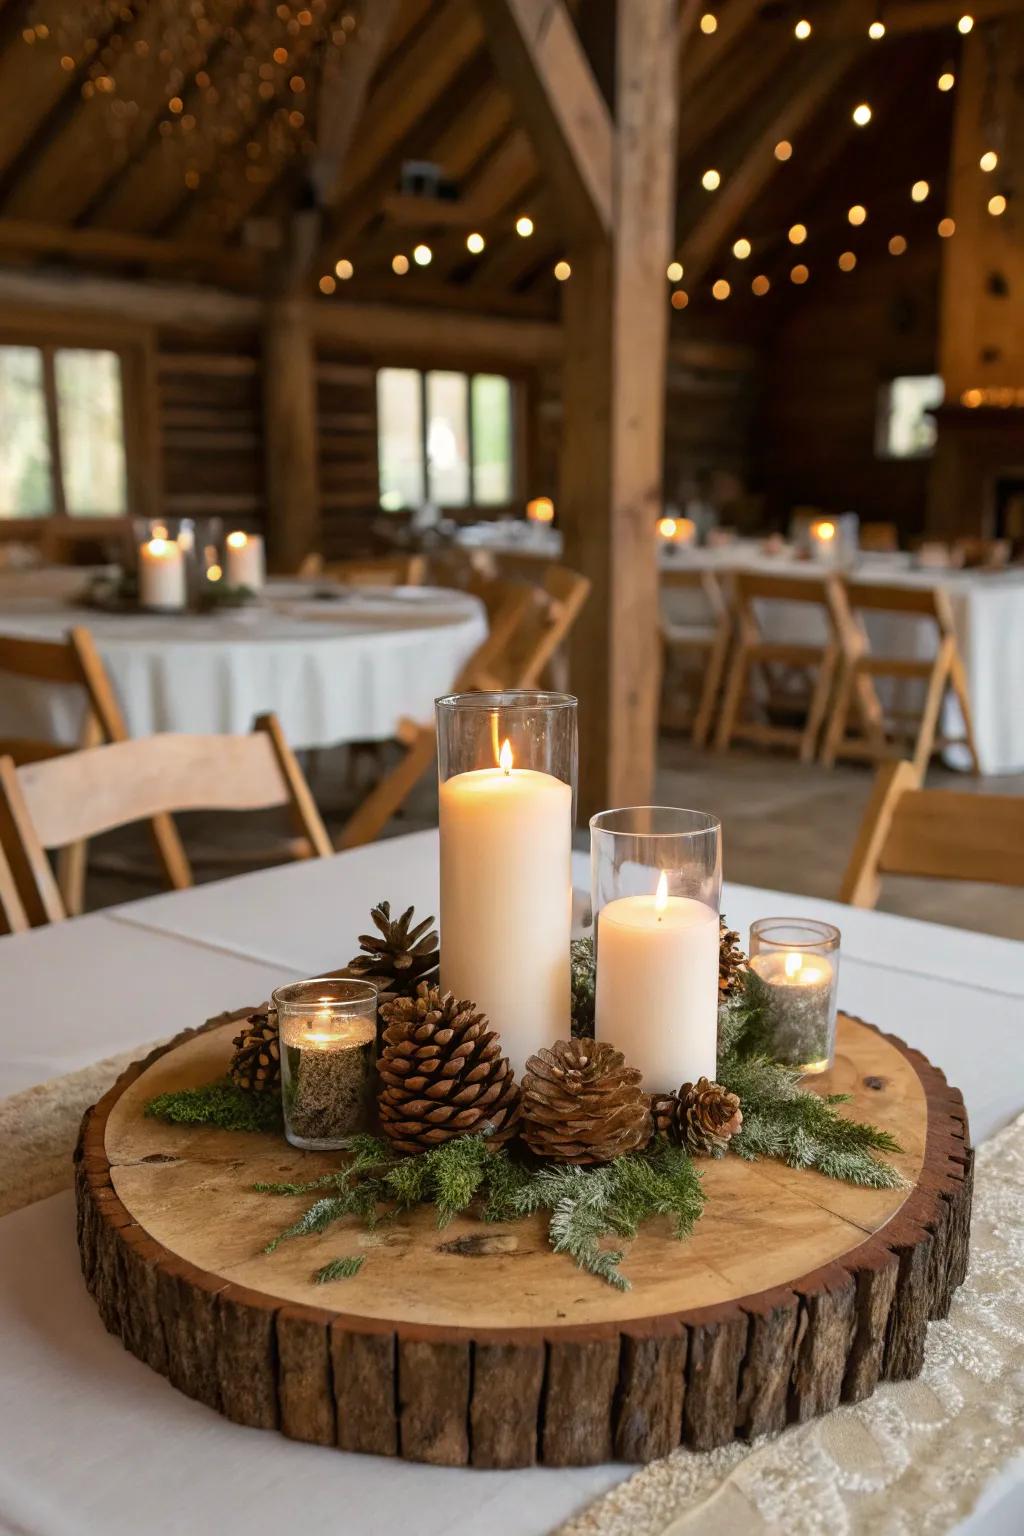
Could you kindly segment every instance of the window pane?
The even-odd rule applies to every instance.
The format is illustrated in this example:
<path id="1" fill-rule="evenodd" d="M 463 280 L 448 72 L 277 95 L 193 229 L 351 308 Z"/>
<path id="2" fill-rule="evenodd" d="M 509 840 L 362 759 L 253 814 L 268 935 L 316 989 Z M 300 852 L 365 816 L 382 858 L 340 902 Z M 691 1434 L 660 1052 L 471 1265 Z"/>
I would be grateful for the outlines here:
<path id="1" fill-rule="evenodd" d="M 472 431 L 474 466 L 474 502 L 480 505 L 507 504 L 513 500 L 512 454 L 511 383 L 507 378 L 491 375 L 475 375 L 472 381 Z"/>
<path id="2" fill-rule="evenodd" d="M 44 389 L 42 353 L 35 347 L 3 346 L 0 350 L 0 517 L 11 518 L 44 515 L 52 510 L 50 463 Z"/>
<path id="3" fill-rule="evenodd" d="M 114 352 L 101 350 L 63 349 L 56 351 L 55 370 L 65 508 L 70 515 L 122 515 L 126 510 L 126 482 L 120 357 Z"/>
<path id="4" fill-rule="evenodd" d="M 430 500 L 438 505 L 450 507 L 469 505 L 470 500 L 470 486 L 468 444 L 467 378 L 464 374 L 449 372 L 432 372 L 427 375 L 427 448 Z"/>
<path id="5" fill-rule="evenodd" d="M 377 372 L 378 445 L 380 489 L 380 504 L 385 510 L 394 511 L 422 505 L 425 499 L 422 440 L 422 404 L 419 372 L 411 369 L 384 368 Z"/>
<path id="6" fill-rule="evenodd" d="M 943 380 L 938 375 L 897 377 L 881 390 L 877 450 L 880 456 L 898 458 L 926 456 L 933 450 L 936 439 L 936 422 L 927 412 L 942 403 L 944 392 Z"/>

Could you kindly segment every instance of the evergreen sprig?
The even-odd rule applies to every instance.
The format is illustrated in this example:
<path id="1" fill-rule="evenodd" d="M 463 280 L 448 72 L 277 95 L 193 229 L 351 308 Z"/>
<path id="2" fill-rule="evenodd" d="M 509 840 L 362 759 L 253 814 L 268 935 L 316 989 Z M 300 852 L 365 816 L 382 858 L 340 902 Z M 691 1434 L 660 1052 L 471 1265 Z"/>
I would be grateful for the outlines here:
<path id="1" fill-rule="evenodd" d="M 227 1080 L 223 1080 L 193 1088 L 171 1091 L 156 1096 L 148 1101 L 144 1111 L 147 1116 L 166 1120 L 175 1124 L 210 1125 L 224 1130 L 265 1132 L 281 1130 L 283 1120 L 280 1096 L 276 1093 L 258 1093 L 246 1091 Z"/>
<path id="2" fill-rule="evenodd" d="M 594 1034 L 595 1008 L 595 988 L 596 968 L 594 940 L 588 936 L 571 941 L 570 951 L 571 1003 L 571 1032 L 573 1037 L 592 1038 Z"/>
<path id="3" fill-rule="evenodd" d="M 357 1274 L 364 1264 L 365 1255 L 343 1256 L 329 1262 L 316 1271 L 312 1277 L 315 1284 L 323 1284 L 341 1279 L 350 1278 Z"/>

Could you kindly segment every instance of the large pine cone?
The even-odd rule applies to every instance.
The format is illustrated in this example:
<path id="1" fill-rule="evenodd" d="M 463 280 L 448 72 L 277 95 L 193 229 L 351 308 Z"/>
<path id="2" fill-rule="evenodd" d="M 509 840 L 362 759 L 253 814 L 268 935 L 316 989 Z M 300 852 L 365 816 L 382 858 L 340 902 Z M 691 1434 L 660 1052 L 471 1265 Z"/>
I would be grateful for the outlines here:
<path id="1" fill-rule="evenodd" d="M 239 1034 L 233 1038 L 234 1051 L 229 1067 L 229 1075 L 237 1086 L 247 1091 L 268 1091 L 277 1089 L 280 1082 L 280 1053 L 277 1012 L 269 1007 L 248 1016 Z"/>
<path id="2" fill-rule="evenodd" d="M 421 981 L 435 979 L 439 962 L 439 943 L 432 916 L 412 926 L 414 907 L 410 906 L 399 918 L 392 920 L 389 902 L 383 901 L 371 910 L 371 918 L 379 933 L 359 936 L 361 952 L 349 962 L 343 974 L 374 982 L 381 1002 L 397 996 L 414 996 Z"/>
<path id="3" fill-rule="evenodd" d="M 737 931 L 727 929 L 724 917 L 720 917 L 719 976 L 719 1004 L 726 1002 L 739 988 L 743 973 L 747 967 L 747 958 L 740 945 L 739 935 Z"/>
<path id="4" fill-rule="evenodd" d="M 534 1154 L 554 1161 L 581 1164 L 603 1163 L 644 1146 L 651 1136 L 651 1121 L 647 1098 L 641 1088 L 642 1073 L 626 1066 L 623 1055 L 607 1043 L 584 1039 L 571 1039 L 542 1050 L 528 1059 L 523 1084 L 523 1137 Z"/>
<path id="5" fill-rule="evenodd" d="M 652 1096 L 650 1103 L 655 1132 L 686 1148 L 694 1156 L 704 1155 L 721 1156 L 731 1138 L 741 1130 L 743 1120 L 739 1096 L 702 1076 L 696 1084 L 684 1083 L 677 1094 Z"/>
<path id="6" fill-rule="evenodd" d="M 441 994 L 439 988 L 421 982 L 415 997 L 394 999 L 380 1009 L 386 1025 L 378 1068 L 381 1084 L 377 1107 L 384 1131 L 396 1150 L 407 1153 L 421 1152 L 456 1137 L 490 1128 L 497 1145 L 515 1133 L 520 1110 L 520 1095 L 510 1063 L 502 1053 L 499 1038 L 472 1002 L 455 999 L 451 993 Z"/>

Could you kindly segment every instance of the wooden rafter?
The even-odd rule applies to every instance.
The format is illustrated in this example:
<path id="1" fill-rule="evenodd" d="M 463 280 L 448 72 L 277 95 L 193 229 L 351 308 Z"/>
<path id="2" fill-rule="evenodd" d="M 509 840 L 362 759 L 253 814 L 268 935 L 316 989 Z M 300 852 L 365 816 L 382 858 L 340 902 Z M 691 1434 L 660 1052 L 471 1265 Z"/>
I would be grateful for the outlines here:
<path id="1" fill-rule="evenodd" d="M 570 216 L 578 228 L 590 226 L 606 235 L 612 227 L 614 202 L 613 125 L 610 113 L 563 0 L 480 0 L 496 67 L 520 104 L 559 198 L 568 200 Z"/>
<path id="2" fill-rule="evenodd" d="M 38 256 L 65 255 L 96 262 L 182 270 L 193 269 L 214 280 L 238 282 L 240 277 L 256 277 L 255 263 L 248 252 L 230 252 L 218 247 L 195 242 L 171 241 L 107 230 L 16 219 L 0 218 L 0 252 Z"/>

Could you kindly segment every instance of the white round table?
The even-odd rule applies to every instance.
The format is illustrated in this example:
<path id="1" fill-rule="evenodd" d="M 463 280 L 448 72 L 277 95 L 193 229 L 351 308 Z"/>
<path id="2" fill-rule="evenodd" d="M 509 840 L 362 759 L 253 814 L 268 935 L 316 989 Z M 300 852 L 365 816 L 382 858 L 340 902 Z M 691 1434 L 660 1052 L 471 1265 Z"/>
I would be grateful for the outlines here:
<path id="1" fill-rule="evenodd" d="M 163 730 L 204 734 L 247 732 L 257 713 L 275 711 L 293 748 L 319 748 L 347 742 L 390 739 L 400 718 L 431 719 L 434 697 L 451 689 L 458 671 L 488 633 L 483 605 L 469 594 L 433 588 L 339 589 L 328 598 L 329 587 L 313 582 L 271 581 L 258 605 L 204 616 L 114 615 L 91 610 L 73 602 L 88 573 L 54 571 L 5 574 L 0 581 L 0 634 L 57 639 L 75 624 L 89 628 L 120 700 L 130 733 L 139 737 Z M 0 677 L 0 735 L 74 743 L 81 730 L 83 707 L 79 691 L 7 676 Z"/>

